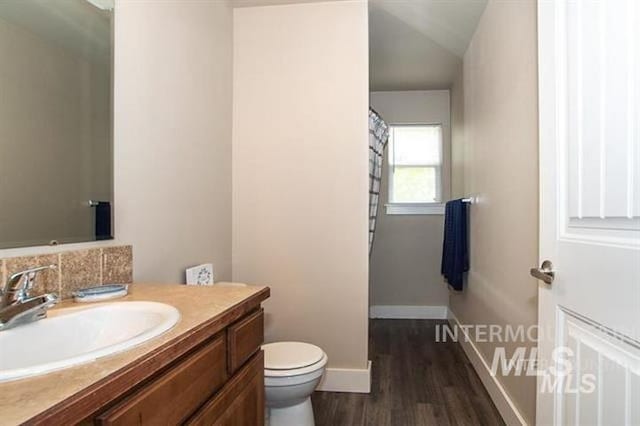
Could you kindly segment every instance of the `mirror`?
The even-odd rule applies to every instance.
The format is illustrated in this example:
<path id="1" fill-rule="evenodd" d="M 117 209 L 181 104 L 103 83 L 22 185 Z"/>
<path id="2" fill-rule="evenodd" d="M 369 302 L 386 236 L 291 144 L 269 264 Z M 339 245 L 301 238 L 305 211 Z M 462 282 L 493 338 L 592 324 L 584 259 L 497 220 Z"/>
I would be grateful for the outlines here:
<path id="1" fill-rule="evenodd" d="M 112 113 L 112 0 L 37 0 L 1 0 L 0 5 L 0 248 L 112 239 L 113 179 Z"/>

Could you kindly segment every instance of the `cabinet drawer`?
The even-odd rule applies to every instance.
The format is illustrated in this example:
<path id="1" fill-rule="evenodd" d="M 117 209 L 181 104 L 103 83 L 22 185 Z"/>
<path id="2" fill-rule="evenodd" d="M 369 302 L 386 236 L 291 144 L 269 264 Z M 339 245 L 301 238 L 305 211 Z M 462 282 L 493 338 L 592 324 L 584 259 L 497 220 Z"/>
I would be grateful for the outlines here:
<path id="1" fill-rule="evenodd" d="M 194 413 L 196 409 L 224 384 L 228 377 L 226 369 L 226 343 L 223 335 L 219 335 L 177 364 L 156 380 L 141 389 L 97 418 L 95 422 L 99 425 L 138 425 L 177 424 L 182 422 Z"/>
<path id="2" fill-rule="evenodd" d="M 264 339 L 264 316 L 263 309 L 260 309 L 249 315 L 230 326 L 227 330 L 228 360 L 228 365 L 229 373 L 232 374 L 254 354 L 258 351 Z"/>
<path id="3" fill-rule="evenodd" d="M 264 426 L 264 391 L 264 363 L 263 352 L 259 351 L 223 388 L 194 415 L 186 424 L 191 426 Z"/>

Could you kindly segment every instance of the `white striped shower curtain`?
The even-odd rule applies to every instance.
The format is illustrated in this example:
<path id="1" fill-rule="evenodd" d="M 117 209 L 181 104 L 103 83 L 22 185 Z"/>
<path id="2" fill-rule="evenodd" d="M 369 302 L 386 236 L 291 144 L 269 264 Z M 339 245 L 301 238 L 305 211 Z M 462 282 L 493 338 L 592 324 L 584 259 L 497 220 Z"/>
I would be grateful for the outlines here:
<path id="1" fill-rule="evenodd" d="M 384 149 L 387 143 L 389 133 L 387 124 L 382 119 L 376 112 L 371 109 L 369 111 L 369 256 L 371 253 L 374 239 L 376 224 L 376 218 L 378 210 L 383 158 Z"/>

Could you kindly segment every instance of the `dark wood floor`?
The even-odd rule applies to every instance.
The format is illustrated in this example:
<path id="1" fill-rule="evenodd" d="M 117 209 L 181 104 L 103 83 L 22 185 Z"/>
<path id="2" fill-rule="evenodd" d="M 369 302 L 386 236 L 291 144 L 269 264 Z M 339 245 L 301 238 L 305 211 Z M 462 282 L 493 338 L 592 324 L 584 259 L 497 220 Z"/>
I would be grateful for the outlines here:
<path id="1" fill-rule="evenodd" d="M 317 426 L 367 425 L 384 426 L 439 425 L 504 425 L 503 421 L 485 389 L 459 344 L 454 342 L 435 343 L 435 326 L 445 322 L 432 320 L 370 320 L 369 356 L 372 361 L 372 388 L 370 394 L 315 392 L 312 397 Z"/>

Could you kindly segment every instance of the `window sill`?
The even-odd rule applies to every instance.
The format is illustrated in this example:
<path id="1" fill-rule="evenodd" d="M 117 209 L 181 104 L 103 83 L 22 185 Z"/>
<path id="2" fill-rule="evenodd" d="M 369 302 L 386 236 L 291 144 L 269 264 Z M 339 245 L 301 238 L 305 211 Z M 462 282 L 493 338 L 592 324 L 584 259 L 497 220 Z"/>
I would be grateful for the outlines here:
<path id="1" fill-rule="evenodd" d="M 389 215 L 444 215 L 445 211 L 445 207 L 444 203 L 389 203 L 385 204 L 386 214 Z"/>

